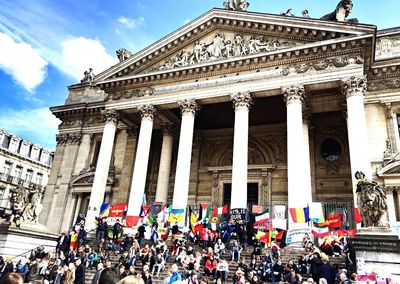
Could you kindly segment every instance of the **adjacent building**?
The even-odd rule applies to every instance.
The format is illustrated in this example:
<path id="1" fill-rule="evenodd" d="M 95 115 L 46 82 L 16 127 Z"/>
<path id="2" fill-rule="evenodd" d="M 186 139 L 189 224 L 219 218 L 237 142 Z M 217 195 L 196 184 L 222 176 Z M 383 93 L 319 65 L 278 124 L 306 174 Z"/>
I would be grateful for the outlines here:
<path id="1" fill-rule="evenodd" d="M 80 212 L 87 214 L 87 227 L 92 228 L 102 202 L 128 203 L 128 215 L 138 215 L 144 193 L 149 203 L 156 201 L 170 204 L 177 209 L 200 203 L 229 204 L 231 208 L 249 208 L 253 205 L 284 205 L 288 208 L 301 208 L 313 201 L 322 202 L 326 208 L 345 210 L 351 215 L 356 202 L 354 173 L 358 170 L 387 188 L 388 220 L 393 223 L 399 220 L 400 158 L 399 116 L 400 110 L 400 28 L 378 31 L 375 25 L 334 21 L 239 11 L 227 5 L 227 9 L 213 9 L 137 53 L 131 54 L 125 50 L 118 50 L 120 63 L 95 76 L 89 70 L 80 84 L 69 86 L 69 95 L 64 105 L 50 108 L 54 115 L 61 120 L 53 165 L 44 199 L 44 210 L 40 220 L 53 232 L 60 232 L 69 228 Z M 15 164 L 9 173 L 16 173 Z"/>
<path id="2" fill-rule="evenodd" d="M 39 188 L 43 189 L 46 187 L 51 167 L 53 161 L 54 153 L 49 150 L 22 138 L 17 135 L 9 134 L 4 129 L 0 129 L 0 214 L 5 215 L 10 214 L 9 205 L 10 192 L 13 188 L 20 187 L 27 189 Z"/>

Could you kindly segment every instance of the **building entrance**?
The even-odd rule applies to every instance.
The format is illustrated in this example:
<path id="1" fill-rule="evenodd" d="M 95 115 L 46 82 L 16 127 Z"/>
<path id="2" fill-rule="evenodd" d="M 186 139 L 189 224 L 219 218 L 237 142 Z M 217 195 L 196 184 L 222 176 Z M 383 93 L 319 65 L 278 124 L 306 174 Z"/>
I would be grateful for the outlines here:
<path id="1" fill-rule="evenodd" d="M 253 205 L 258 205 L 258 183 L 248 183 L 247 186 L 247 207 L 250 211 Z M 230 207 L 231 200 L 231 196 L 232 184 L 230 183 L 225 183 L 224 186 L 224 194 L 223 205 L 228 204 Z"/>

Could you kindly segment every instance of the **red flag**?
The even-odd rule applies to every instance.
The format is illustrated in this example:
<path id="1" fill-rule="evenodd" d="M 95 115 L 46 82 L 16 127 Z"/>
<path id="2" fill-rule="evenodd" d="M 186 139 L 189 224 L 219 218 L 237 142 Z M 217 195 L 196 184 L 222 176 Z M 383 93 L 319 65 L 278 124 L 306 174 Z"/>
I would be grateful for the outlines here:
<path id="1" fill-rule="evenodd" d="M 337 228 L 341 227 L 341 219 L 339 214 L 335 211 L 333 212 L 332 212 L 326 220 L 325 224 L 330 228 Z"/>
<path id="2" fill-rule="evenodd" d="M 214 215 L 223 215 L 228 213 L 228 205 L 225 205 L 221 207 L 215 207 L 214 210 Z"/>
<path id="3" fill-rule="evenodd" d="M 109 217 L 113 217 L 122 218 L 126 209 L 127 205 L 128 204 L 124 203 L 122 204 L 117 204 L 113 205 L 111 209 L 110 210 Z"/>
<path id="4" fill-rule="evenodd" d="M 359 208 L 354 208 L 354 216 L 356 223 L 360 223 L 362 222 L 362 218 L 359 211 Z"/>
<path id="5" fill-rule="evenodd" d="M 285 231 L 283 230 L 279 232 L 275 237 L 276 240 L 281 240 L 284 235 Z"/>
<path id="6" fill-rule="evenodd" d="M 263 243 L 267 243 L 265 244 L 269 243 L 270 238 L 269 237 L 270 233 L 268 230 L 264 236 L 260 237 L 259 242 Z"/>
<path id="7" fill-rule="evenodd" d="M 126 226 L 127 228 L 131 228 L 137 225 L 139 220 L 142 217 L 138 216 L 127 216 L 126 219 Z"/>

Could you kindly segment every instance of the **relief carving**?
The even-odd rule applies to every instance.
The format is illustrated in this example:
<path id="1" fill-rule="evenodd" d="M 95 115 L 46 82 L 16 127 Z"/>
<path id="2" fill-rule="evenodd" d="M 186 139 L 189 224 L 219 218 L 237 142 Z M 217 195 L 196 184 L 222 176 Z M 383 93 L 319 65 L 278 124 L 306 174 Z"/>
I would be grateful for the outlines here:
<path id="1" fill-rule="evenodd" d="M 287 42 L 274 39 L 268 39 L 262 36 L 244 36 L 241 34 L 237 34 L 229 36 L 221 32 L 217 32 L 211 42 L 206 43 L 201 40 L 195 42 L 194 46 L 186 50 L 182 50 L 166 61 L 160 66 L 154 68 L 150 71 L 162 71 L 180 67 L 182 67 L 200 63 L 226 59 L 259 53 L 273 51 L 285 48 L 296 46 L 296 43 Z"/>
<path id="2" fill-rule="evenodd" d="M 390 79 L 388 79 L 373 81 L 372 82 L 368 84 L 368 91 L 375 91 L 389 89 L 399 89 L 400 87 L 400 79 L 394 78 Z"/>

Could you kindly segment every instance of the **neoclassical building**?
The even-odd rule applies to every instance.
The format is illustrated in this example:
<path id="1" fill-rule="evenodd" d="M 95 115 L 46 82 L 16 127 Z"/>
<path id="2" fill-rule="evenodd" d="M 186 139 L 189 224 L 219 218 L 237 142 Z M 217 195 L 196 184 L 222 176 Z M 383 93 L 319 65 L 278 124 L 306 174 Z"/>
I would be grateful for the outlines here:
<path id="1" fill-rule="evenodd" d="M 92 228 L 102 202 L 128 203 L 128 215 L 138 215 L 145 194 L 148 204 L 155 201 L 171 204 L 176 209 L 199 203 L 229 204 L 231 208 L 249 208 L 253 205 L 285 205 L 289 208 L 305 207 L 310 202 L 321 202 L 328 207 L 345 208 L 351 214 L 355 201 L 355 172 L 359 170 L 386 187 L 389 206 L 388 215 L 390 222 L 399 221 L 400 157 L 399 116 L 400 108 L 400 29 L 378 30 L 374 25 L 249 12 L 228 5 L 225 9 L 213 9 L 134 55 L 124 49 L 116 51 L 120 62 L 96 76 L 89 69 L 81 83 L 69 87 L 69 95 L 64 105 L 50 108 L 54 115 L 61 120 L 53 164 L 44 200 L 44 211 L 40 220 L 53 232 L 67 230 L 80 212 L 87 214 L 87 228 Z"/>

